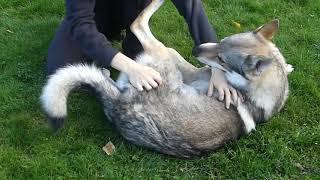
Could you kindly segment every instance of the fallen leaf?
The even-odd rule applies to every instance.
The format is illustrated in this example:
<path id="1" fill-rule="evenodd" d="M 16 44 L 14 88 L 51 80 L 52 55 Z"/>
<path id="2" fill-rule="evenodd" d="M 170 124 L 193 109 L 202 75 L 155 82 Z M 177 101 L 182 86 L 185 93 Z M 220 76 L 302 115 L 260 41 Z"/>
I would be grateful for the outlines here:
<path id="1" fill-rule="evenodd" d="M 299 170 L 303 171 L 304 169 L 304 167 L 299 163 L 294 163 L 294 166 L 298 168 Z"/>
<path id="2" fill-rule="evenodd" d="M 9 33 L 14 33 L 14 32 L 8 29 L 5 31 Z"/>
<path id="3" fill-rule="evenodd" d="M 238 30 L 241 29 L 241 24 L 235 21 L 232 21 L 232 22 L 234 25 Z"/>
<path id="4" fill-rule="evenodd" d="M 102 148 L 104 152 L 106 152 L 107 155 L 112 155 L 115 151 L 115 147 L 111 141 L 110 141 Z"/>

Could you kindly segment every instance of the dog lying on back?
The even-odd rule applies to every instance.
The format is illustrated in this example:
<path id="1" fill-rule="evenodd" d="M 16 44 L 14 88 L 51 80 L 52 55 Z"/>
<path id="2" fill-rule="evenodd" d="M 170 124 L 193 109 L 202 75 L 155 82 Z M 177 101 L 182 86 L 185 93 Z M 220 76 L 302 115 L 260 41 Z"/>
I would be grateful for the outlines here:
<path id="1" fill-rule="evenodd" d="M 50 77 L 42 92 L 41 99 L 42 104 L 52 126 L 56 130 L 62 127 L 67 115 L 66 101 L 70 91 L 81 84 L 87 84 L 93 87 L 99 94 L 107 117 L 117 128 L 123 137 L 131 143 L 167 154 L 182 157 L 189 157 L 213 150 L 222 146 L 228 141 L 236 139 L 241 135 L 249 132 L 255 128 L 256 123 L 268 120 L 272 115 L 280 110 L 288 96 L 288 85 L 287 74 L 293 70 L 291 66 L 287 65 L 282 55 L 276 47 L 270 40 L 278 28 L 277 19 L 263 26 L 254 31 L 235 35 L 226 38 L 217 44 L 204 44 L 198 47 L 194 52 L 200 61 L 212 67 L 218 67 L 224 70 L 228 82 L 243 94 L 243 101 L 239 100 L 229 110 L 225 109 L 223 103 L 206 95 L 211 74 L 211 67 L 197 68 L 189 63 L 178 53 L 174 50 L 166 47 L 153 36 L 148 26 L 149 19 L 152 15 L 162 4 L 164 0 L 153 0 L 151 4 L 142 12 L 132 25 L 131 29 L 143 46 L 144 52 L 135 60 L 139 63 L 150 66 L 159 72 L 163 79 L 163 84 L 154 90 L 141 92 L 131 86 L 125 74 L 120 75 L 116 84 L 106 72 L 93 65 L 74 65 L 63 68 Z"/>

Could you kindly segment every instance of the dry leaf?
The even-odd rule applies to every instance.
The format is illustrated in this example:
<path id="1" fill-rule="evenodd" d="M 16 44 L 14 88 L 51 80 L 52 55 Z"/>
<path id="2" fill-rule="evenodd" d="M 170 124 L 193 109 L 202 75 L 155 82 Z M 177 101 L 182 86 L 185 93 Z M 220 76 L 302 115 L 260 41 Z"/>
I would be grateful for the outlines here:
<path id="1" fill-rule="evenodd" d="M 14 32 L 8 29 L 5 31 L 9 33 L 14 33 Z"/>
<path id="2" fill-rule="evenodd" d="M 235 21 L 232 21 L 232 22 L 234 25 L 238 30 L 241 29 L 241 24 Z"/>
<path id="3" fill-rule="evenodd" d="M 299 163 L 294 163 L 294 166 L 298 168 L 299 170 L 303 171 L 304 169 L 304 167 Z"/>
<path id="4" fill-rule="evenodd" d="M 107 155 L 112 155 L 115 151 L 115 147 L 111 141 L 110 141 L 102 148 L 104 152 L 106 152 Z"/>

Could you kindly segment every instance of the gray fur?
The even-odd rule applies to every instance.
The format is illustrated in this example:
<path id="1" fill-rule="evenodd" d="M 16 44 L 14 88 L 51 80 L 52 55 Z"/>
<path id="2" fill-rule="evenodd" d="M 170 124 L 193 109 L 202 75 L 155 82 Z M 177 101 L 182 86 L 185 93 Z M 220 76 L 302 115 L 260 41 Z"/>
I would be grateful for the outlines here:
<path id="1" fill-rule="evenodd" d="M 44 89 L 41 100 L 43 104 L 48 104 L 52 105 L 51 107 L 43 105 L 44 109 L 49 116 L 49 121 L 62 121 L 53 115 L 59 112 L 51 112 L 61 109 L 56 106 L 61 106 L 65 101 L 57 102 L 57 100 L 66 98 L 68 93 L 63 94 L 65 97 L 61 97 L 62 93 L 52 94 L 47 90 L 54 87 L 57 89 L 72 89 L 84 82 L 74 78 L 76 73 L 80 76 L 86 76 L 86 82 L 99 92 L 104 106 L 105 113 L 116 126 L 125 139 L 134 144 L 156 150 L 163 153 L 183 157 L 189 157 L 193 155 L 198 155 L 202 152 L 210 151 L 219 147 L 229 141 L 237 138 L 244 132 L 241 120 L 235 108 L 228 110 L 224 108 L 224 104 L 211 97 L 207 97 L 204 90 L 199 90 L 187 84 L 183 83 L 183 76 L 172 59 L 158 60 L 149 64 L 160 72 L 165 82 L 155 90 L 140 92 L 129 84 L 125 88 L 121 90 L 119 96 L 115 96 L 116 93 L 112 91 L 118 89 L 109 77 L 104 76 L 105 81 L 97 81 L 90 78 L 97 78 L 95 74 L 101 70 L 93 66 L 77 65 L 71 66 L 58 70 L 56 74 L 48 80 L 48 82 Z M 140 62 L 144 61 L 145 56 L 140 56 Z M 57 83 L 57 81 L 64 81 L 70 83 Z M 74 74 L 70 76 L 62 76 L 65 74 Z M 61 124 L 56 122 L 50 122 L 53 124 Z M 89 73 L 90 68 L 94 73 Z M 67 115 L 64 114 L 58 117 L 63 117 Z M 55 77 L 62 77 L 59 80 Z M 207 77 L 207 83 L 210 77 Z"/>
<path id="2" fill-rule="evenodd" d="M 94 66 L 78 65 L 67 67 L 58 71 L 54 76 L 49 79 L 42 96 L 43 104 L 49 104 L 43 102 L 53 100 L 66 99 L 67 93 L 62 98 L 60 93 L 54 94 L 50 94 L 51 99 L 45 89 L 54 87 L 61 92 L 64 89 L 73 89 L 75 86 L 85 82 L 89 84 L 100 93 L 106 115 L 115 124 L 122 136 L 130 142 L 134 144 L 152 149 L 166 154 L 183 157 L 188 157 L 210 151 L 222 146 L 228 141 L 236 139 L 245 132 L 242 120 L 234 107 L 229 110 L 225 109 L 223 103 L 213 98 L 205 96 L 207 84 L 200 87 L 191 86 L 199 81 L 209 81 L 210 73 L 206 72 L 209 68 L 198 69 L 193 75 L 195 79 L 188 77 L 184 77 L 181 72 L 175 56 L 171 59 L 153 60 L 149 55 L 141 55 L 136 61 L 152 67 L 162 74 L 164 83 L 155 90 L 139 92 L 127 82 L 126 87 L 118 90 L 118 88 L 110 78 L 104 75 L 102 71 Z M 255 91 L 251 88 L 245 96 L 245 101 L 243 102 L 248 108 L 256 122 L 264 121 L 271 116 L 269 114 L 266 116 L 261 107 L 256 106 L 249 97 Z M 284 76 L 279 88 L 277 88 L 282 90 L 277 101 L 281 102 L 285 100 L 282 95 L 287 85 L 287 78 Z M 58 120 L 57 118 L 50 116 L 51 112 L 56 108 L 52 107 L 44 106 L 45 110 L 53 122 Z M 75 78 L 75 77 L 82 76 L 87 79 L 85 81 Z M 123 79 L 119 79 L 122 83 L 126 82 L 126 78 L 122 75 Z M 277 107 L 280 103 L 275 103 L 272 114 Z M 100 81 L 95 74 L 101 72 Z M 273 92 L 273 96 L 280 94 Z M 55 81 L 59 81 L 58 85 Z M 55 106 L 59 106 L 59 102 Z M 184 82 L 186 79 L 188 83 Z"/>

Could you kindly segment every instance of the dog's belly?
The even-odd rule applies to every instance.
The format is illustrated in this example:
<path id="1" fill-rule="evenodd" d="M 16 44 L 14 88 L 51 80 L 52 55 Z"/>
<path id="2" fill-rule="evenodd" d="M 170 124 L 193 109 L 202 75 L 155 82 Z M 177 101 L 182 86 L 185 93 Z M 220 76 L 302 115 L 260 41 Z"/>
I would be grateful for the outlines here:
<path id="1" fill-rule="evenodd" d="M 241 122 L 235 109 L 226 110 L 223 104 L 215 99 L 199 94 L 197 90 L 187 85 L 183 85 L 181 89 L 169 90 L 164 83 L 163 87 L 147 92 L 147 91 L 140 93 L 129 102 L 121 103 L 113 109 L 112 118 L 122 135 L 129 141 L 135 144 L 157 150 L 164 153 L 176 155 L 196 154 L 203 151 L 212 150 L 223 145 L 226 142 L 237 138 L 242 132 Z M 187 86 L 190 90 L 185 90 Z M 194 90 L 193 94 L 189 92 Z"/>
<path id="2" fill-rule="evenodd" d="M 125 74 L 120 74 L 116 84 L 123 90 L 123 92 L 119 102 L 109 114 L 124 138 L 132 143 L 159 151 L 163 153 L 186 157 L 190 155 L 197 154 L 204 151 L 209 151 L 221 146 L 226 142 L 236 138 L 242 133 L 242 125 L 238 114 L 235 109 L 228 110 L 224 108 L 224 104 L 211 97 L 206 96 L 206 93 L 208 84 L 207 80 L 196 80 L 188 84 L 184 84 L 182 74 L 173 62 L 169 60 L 158 60 L 156 61 L 148 56 L 140 56 L 138 62 L 151 67 L 160 72 L 163 78 L 163 84 L 157 88 L 150 91 L 137 92 L 129 83 L 128 78 Z"/>

